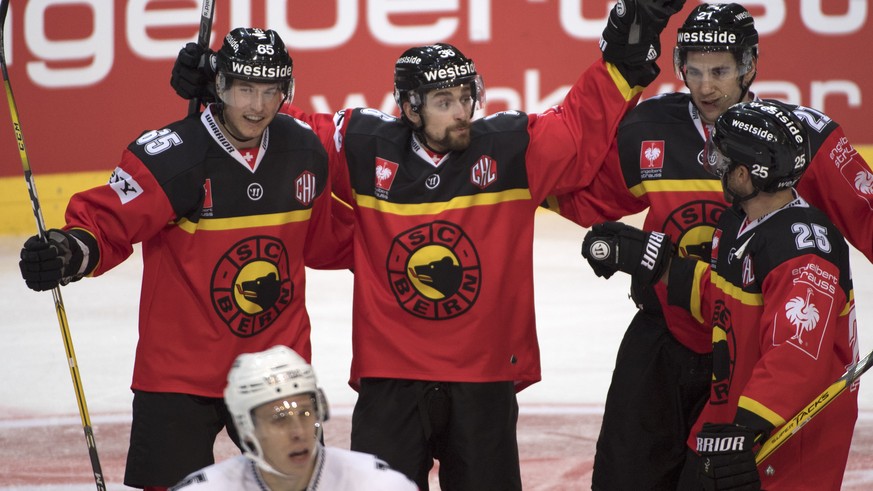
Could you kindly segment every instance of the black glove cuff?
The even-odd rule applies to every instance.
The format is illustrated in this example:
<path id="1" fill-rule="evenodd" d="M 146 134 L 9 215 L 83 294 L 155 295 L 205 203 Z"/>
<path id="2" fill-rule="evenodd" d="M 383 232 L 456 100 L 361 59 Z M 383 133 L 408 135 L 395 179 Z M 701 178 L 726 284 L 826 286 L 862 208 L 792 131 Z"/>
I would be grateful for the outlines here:
<path id="1" fill-rule="evenodd" d="M 100 253 L 96 238 L 86 231 L 82 229 L 71 229 L 66 232 L 80 241 L 84 245 L 88 252 L 88 254 L 83 257 L 85 264 L 80 277 L 89 275 L 96 267 L 99 262 L 100 257 Z"/>

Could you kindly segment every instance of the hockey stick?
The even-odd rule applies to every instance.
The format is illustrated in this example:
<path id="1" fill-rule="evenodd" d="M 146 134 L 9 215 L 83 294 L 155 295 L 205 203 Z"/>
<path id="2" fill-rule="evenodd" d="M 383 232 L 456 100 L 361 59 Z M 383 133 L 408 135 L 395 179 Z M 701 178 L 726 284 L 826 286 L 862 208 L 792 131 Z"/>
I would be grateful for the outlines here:
<path id="1" fill-rule="evenodd" d="M 808 404 L 764 443 L 756 456 L 756 463 L 760 464 L 790 438 L 795 434 L 807 423 L 847 389 L 873 365 L 873 351 L 858 362 L 849 367 L 843 376 L 838 379 L 823 392 Z"/>
<path id="2" fill-rule="evenodd" d="M 201 14 L 197 44 L 204 50 L 208 49 L 210 41 L 212 25 L 214 13 L 214 8 L 215 0 L 203 0 Z M 194 98 L 189 103 L 188 115 L 198 112 L 201 102 L 199 98 Z"/>
<path id="3" fill-rule="evenodd" d="M 105 483 L 97 452 L 96 445 L 74 351 L 64 306 L 59 287 L 56 286 L 52 291 L 57 315 L 66 351 L 68 363 L 74 387 L 95 481 L 98 491 L 105 491 Z M 5 27 L 9 4 L 9 0 L 3 0 L 0 4 L 0 70 L 2 74 L 16 139 L 26 182 L 39 236 L 45 237 L 46 229 L 23 139 L 23 135 L 8 73 L 5 52 Z"/>

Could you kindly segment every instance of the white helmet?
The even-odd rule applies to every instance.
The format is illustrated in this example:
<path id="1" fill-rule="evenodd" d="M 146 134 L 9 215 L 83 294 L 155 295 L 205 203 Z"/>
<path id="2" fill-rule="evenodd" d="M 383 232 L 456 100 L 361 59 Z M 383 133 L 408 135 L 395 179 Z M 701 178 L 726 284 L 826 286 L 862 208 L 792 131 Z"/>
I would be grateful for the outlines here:
<path id="1" fill-rule="evenodd" d="M 228 374 L 228 383 L 224 392 L 224 400 L 233 419 L 246 455 L 268 471 L 276 473 L 263 459 L 263 453 L 255 433 L 252 410 L 266 403 L 280 399 L 303 394 L 311 394 L 316 404 L 316 418 L 314 438 L 320 440 L 323 422 L 327 419 L 327 407 L 322 391 L 318 388 L 315 374 L 311 366 L 299 355 L 288 347 L 279 345 L 258 353 L 245 353 L 238 356 L 234 362 Z"/>

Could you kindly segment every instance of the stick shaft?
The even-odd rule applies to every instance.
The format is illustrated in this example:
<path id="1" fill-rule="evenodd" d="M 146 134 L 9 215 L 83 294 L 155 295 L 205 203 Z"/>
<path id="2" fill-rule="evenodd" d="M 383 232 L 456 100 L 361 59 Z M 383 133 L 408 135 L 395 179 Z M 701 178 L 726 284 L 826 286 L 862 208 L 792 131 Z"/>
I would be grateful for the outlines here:
<path id="1" fill-rule="evenodd" d="M 204 50 L 209 47 L 212 25 L 214 14 L 214 8 L 215 0 L 203 0 L 201 11 L 201 15 L 197 42 L 200 47 Z M 188 112 L 189 115 L 198 112 L 201 102 L 199 98 L 195 98 L 190 101 Z"/>
<path id="2" fill-rule="evenodd" d="M 66 354 L 88 450 L 96 485 L 98 491 L 105 491 L 105 483 L 102 470 L 97 452 L 95 441 L 73 346 L 64 306 L 59 287 L 55 287 L 52 291 L 55 308 L 64 343 Z M 18 112 L 9 78 L 5 54 L 5 25 L 8 12 L 9 0 L 1 0 L 0 5 L 0 70 L 2 74 L 6 93 L 19 153 L 39 236 L 44 238 L 46 231 L 45 224 L 35 186 L 25 145 Z"/>
<path id="3" fill-rule="evenodd" d="M 873 351 L 857 363 L 850 366 L 844 374 L 788 421 L 763 444 L 756 456 L 756 463 L 760 464 L 796 433 L 814 417 L 818 414 L 841 394 L 853 385 L 855 381 L 873 365 Z"/>

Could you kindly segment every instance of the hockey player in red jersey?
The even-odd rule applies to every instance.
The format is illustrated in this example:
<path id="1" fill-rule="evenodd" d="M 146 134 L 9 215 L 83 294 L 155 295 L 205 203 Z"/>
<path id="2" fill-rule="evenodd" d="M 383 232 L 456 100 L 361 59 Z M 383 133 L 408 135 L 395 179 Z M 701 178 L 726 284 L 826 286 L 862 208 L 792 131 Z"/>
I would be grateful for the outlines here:
<path id="1" fill-rule="evenodd" d="M 297 490 L 319 491 L 416 491 L 417 487 L 404 475 L 389 468 L 386 463 L 371 455 L 325 446 L 321 442 L 323 424 L 327 420 L 328 407 L 312 367 L 289 347 L 279 345 L 262 352 L 239 354 L 228 375 L 224 398 L 243 447 L 243 455 L 210 466 L 191 474 L 174 487 L 171 491 L 274 491 Z"/>
<path id="2" fill-rule="evenodd" d="M 731 205 L 716 223 L 709 260 L 672 257 L 672 244 L 659 232 L 648 233 L 612 222 L 592 228 L 583 244 L 583 254 L 599 274 L 607 276 L 618 270 L 632 274 L 651 284 L 663 274 L 670 303 L 688 310 L 694 318 L 711 326 L 713 369 L 710 396 L 688 439 L 688 457 L 676 490 L 744 490 L 839 491 L 857 417 L 857 387 L 851 387 L 757 467 L 754 450 L 774 431 L 803 408 L 859 359 L 848 244 L 825 214 L 808 204 L 794 189 L 810 162 L 810 136 L 791 106 L 769 101 L 754 101 L 734 105 L 718 118 L 706 143 L 704 166 L 720 178 L 726 199 Z"/>
<path id="3" fill-rule="evenodd" d="M 603 33 L 603 58 L 583 73 L 561 104 L 540 115 L 509 111 L 472 121 L 474 110 L 484 99 L 484 86 L 474 64 L 455 47 L 444 43 L 410 48 L 395 62 L 395 96 L 401 115 L 399 119 L 372 109 L 348 109 L 331 116 L 294 114 L 308 122 L 321 136 L 331 157 L 336 193 L 353 204 L 355 271 L 351 384 L 359 393 L 352 420 L 351 448 L 380 456 L 426 490 L 434 458 L 439 459 L 441 488 L 456 490 L 499 489 L 509 491 L 521 488 L 516 432 L 517 412 L 516 392 L 540 380 L 540 361 L 535 326 L 532 260 L 534 215 L 547 194 L 570 192 L 592 182 L 624 113 L 636 104 L 640 90 L 657 75 L 658 36 L 672 14 L 682 8 L 682 0 L 633 0 L 618 2 Z M 182 95 L 194 96 L 185 86 L 198 77 L 177 66 L 174 86 Z M 181 52 L 179 62 L 200 56 Z"/>
<path id="4" fill-rule="evenodd" d="M 333 268 L 350 267 L 350 230 L 335 225 L 347 222 L 331 220 L 333 214 L 326 151 L 309 127 L 278 111 L 293 91 L 292 60 L 279 36 L 271 30 L 236 28 L 227 35 L 217 57 L 216 93 L 218 101 L 203 112 L 141 135 L 126 148 L 108 184 L 75 194 L 67 207 L 65 227 L 48 231 L 47 241 L 34 237 L 27 240 L 21 254 L 21 273 L 30 288 L 42 291 L 89 276 L 100 276 L 130 256 L 134 244 L 142 243 L 143 271 L 138 340 L 133 376 L 133 423 L 124 484 L 135 487 L 168 487 L 191 472 L 212 463 L 215 436 L 226 426 L 234 440 L 235 435 L 222 399 L 224 376 L 237 355 L 281 344 L 291 346 L 307 359 L 310 355 L 310 324 L 304 303 L 304 267 Z"/>
<path id="5" fill-rule="evenodd" d="M 680 255 L 708 259 L 712 232 L 726 206 L 718 180 L 704 170 L 702 157 L 706 136 L 718 116 L 734 103 L 756 99 L 750 88 L 758 69 L 758 34 L 748 10 L 737 4 L 701 4 L 693 9 L 678 34 L 673 66 L 691 93 L 670 93 L 647 99 L 627 115 L 618 130 L 618 136 L 593 184 L 582 192 L 558 197 L 559 213 L 583 226 L 647 211 L 643 229 L 671 234 Z M 639 310 L 625 333 L 617 355 L 596 452 L 592 480 L 594 490 L 632 489 L 673 490 L 684 458 L 682 445 L 709 393 L 711 373 L 711 340 L 708 330 L 684 310 L 668 304 L 664 285 L 651 287 L 633 279 L 632 297 Z M 798 188 L 803 197 L 826 213 L 851 243 L 873 261 L 873 192 L 860 184 L 873 179 L 873 170 L 852 147 L 839 124 L 817 110 L 795 105 L 792 109 L 808 129 L 813 160 Z"/>

